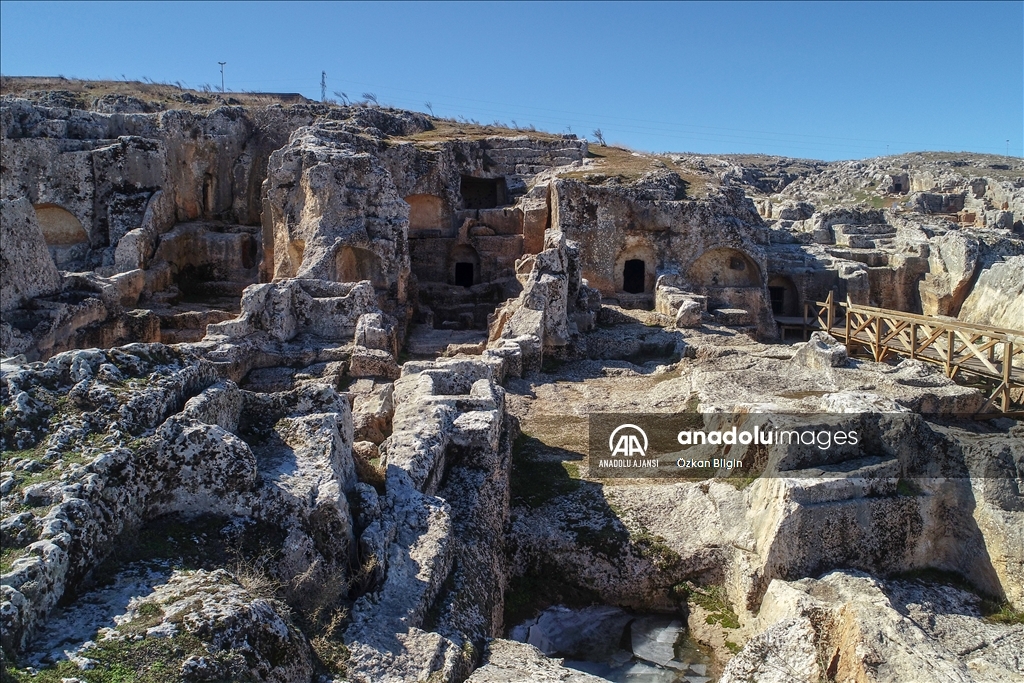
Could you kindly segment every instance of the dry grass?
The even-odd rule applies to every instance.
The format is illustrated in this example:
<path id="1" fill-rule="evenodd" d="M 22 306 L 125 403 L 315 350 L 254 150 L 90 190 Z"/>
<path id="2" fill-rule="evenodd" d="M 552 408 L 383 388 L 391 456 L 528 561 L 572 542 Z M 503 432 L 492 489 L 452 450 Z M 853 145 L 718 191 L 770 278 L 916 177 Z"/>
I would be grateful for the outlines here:
<path id="1" fill-rule="evenodd" d="M 676 173 L 688 184 L 687 197 L 706 196 L 711 186 L 708 178 L 696 173 L 691 169 L 674 161 L 670 156 L 636 152 L 622 147 L 590 145 L 589 150 L 593 165 L 586 170 L 563 173 L 561 177 L 591 182 L 601 182 L 607 177 L 615 177 L 626 183 L 635 181 L 648 173 L 667 170 Z"/>
<path id="2" fill-rule="evenodd" d="M 398 139 L 426 143 L 456 139 L 478 140 L 496 136 L 507 137 L 528 136 L 535 139 L 548 140 L 557 140 L 562 139 L 561 135 L 530 129 L 523 129 L 497 125 L 485 125 L 476 123 L 462 122 L 450 119 L 431 118 L 434 129 Z"/>
<path id="3" fill-rule="evenodd" d="M 283 585 L 271 575 L 267 566 L 271 559 L 267 554 L 252 560 L 243 559 L 239 553 L 227 569 L 239 584 L 253 597 L 268 600 L 276 599 Z"/>
<path id="4" fill-rule="evenodd" d="M 65 91 L 79 96 L 86 107 L 94 99 L 106 95 L 117 94 L 135 97 L 158 108 L 168 108 L 207 111 L 227 104 L 253 106 L 264 106 L 277 103 L 312 102 L 300 95 L 288 96 L 273 93 L 229 92 L 222 93 L 212 90 L 195 89 L 172 83 L 163 83 L 132 81 L 87 80 L 61 77 L 24 77 L 2 76 L 0 80 L 0 95 L 13 95 L 18 96 L 35 91 Z M 200 101 L 182 102 L 182 96 L 185 92 Z"/>

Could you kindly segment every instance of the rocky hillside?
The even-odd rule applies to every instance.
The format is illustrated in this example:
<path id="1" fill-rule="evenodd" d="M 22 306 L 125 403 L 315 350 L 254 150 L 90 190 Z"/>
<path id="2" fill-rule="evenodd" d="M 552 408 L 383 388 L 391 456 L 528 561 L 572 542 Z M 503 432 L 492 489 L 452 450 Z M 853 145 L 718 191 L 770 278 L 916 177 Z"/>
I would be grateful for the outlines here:
<path id="1" fill-rule="evenodd" d="M 279 681 L 283 683 L 523 681 L 1011 681 L 1024 677 L 1024 496 L 1024 440 L 1018 420 L 993 415 L 978 384 L 917 359 L 864 360 L 823 332 L 792 338 L 792 321 L 824 297 L 1007 328 L 1024 341 L 1024 162 L 980 155 L 923 153 L 852 162 L 633 152 L 566 136 L 453 121 L 367 104 L 314 103 L 289 94 L 197 92 L 171 85 L 3 78 L 0 106 L 2 153 L 0 320 L 0 630 L 4 681 Z M 700 467 L 692 476 L 614 477 L 594 464 L 590 432 L 607 413 L 725 428 L 755 420 L 854 420 L 866 440 L 834 451 L 794 442 L 734 446 L 727 454 L 736 467 Z"/>

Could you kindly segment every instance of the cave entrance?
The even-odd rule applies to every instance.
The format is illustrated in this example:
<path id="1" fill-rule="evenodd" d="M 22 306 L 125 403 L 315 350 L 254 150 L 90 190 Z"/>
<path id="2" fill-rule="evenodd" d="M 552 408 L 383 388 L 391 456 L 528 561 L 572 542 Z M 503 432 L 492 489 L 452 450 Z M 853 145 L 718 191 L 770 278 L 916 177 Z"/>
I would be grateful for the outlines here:
<path id="1" fill-rule="evenodd" d="M 768 286 L 772 310 L 775 315 L 784 315 L 786 288 L 781 286 Z"/>
<path id="2" fill-rule="evenodd" d="M 463 200 L 464 208 L 472 210 L 493 208 L 506 203 L 507 189 L 503 178 L 493 179 L 462 176 L 460 190 Z"/>
<path id="3" fill-rule="evenodd" d="M 800 301 L 797 289 L 794 283 L 788 276 L 776 275 L 769 278 L 768 287 L 769 298 L 773 314 L 779 316 L 794 317 L 800 315 Z"/>
<path id="4" fill-rule="evenodd" d="M 474 282 L 474 265 L 470 262 L 456 262 L 454 268 L 454 285 L 468 288 L 473 286 Z"/>
<path id="5" fill-rule="evenodd" d="M 645 281 L 646 265 L 644 261 L 640 259 L 632 259 L 625 261 L 623 269 L 623 291 L 634 294 L 639 294 L 645 292 Z"/>

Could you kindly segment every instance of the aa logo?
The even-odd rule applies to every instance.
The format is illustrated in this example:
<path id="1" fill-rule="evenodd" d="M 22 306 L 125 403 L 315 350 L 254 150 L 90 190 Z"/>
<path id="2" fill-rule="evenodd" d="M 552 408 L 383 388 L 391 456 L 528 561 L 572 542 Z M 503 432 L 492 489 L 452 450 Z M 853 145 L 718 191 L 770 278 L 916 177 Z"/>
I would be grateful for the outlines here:
<path id="1" fill-rule="evenodd" d="M 620 456 L 630 458 L 644 458 L 648 447 L 648 438 L 644 430 L 634 424 L 624 424 L 617 427 L 611 434 L 609 438 L 609 448 L 612 456 Z"/>

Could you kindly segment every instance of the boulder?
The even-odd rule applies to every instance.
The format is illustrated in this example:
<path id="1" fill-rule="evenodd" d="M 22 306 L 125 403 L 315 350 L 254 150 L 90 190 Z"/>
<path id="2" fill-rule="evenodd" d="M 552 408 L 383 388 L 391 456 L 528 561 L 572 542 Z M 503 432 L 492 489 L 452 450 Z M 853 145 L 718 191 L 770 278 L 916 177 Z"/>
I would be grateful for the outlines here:
<path id="1" fill-rule="evenodd" d="M 675 326 L 678 328 L 691 328 L 700 327 L 702 320 L 703 310 L 699 302 L 689 299 L 681 302 L 676 312 L 675 319 Z"/>
<path id="2" fill-rule="evenodd" d="M 978 596 L 956 588 L 913 581 L 894 581 L 885 583 L 857 571 L 836 571 L 819 578 L 789 582 L 771 581 L 756 621 L 761 630 L 727 665 L 720 679 L 721 683 L 737 683 L 741 681 L 850 680 L 890 683 L 945 681 L 964 683 L 1020 679 L 1024 670 L 1019 654 L 1024 648 L 1024 626 L 993 623 L 982 618 Z"/>
<path id="3" fill-rule="evenodd" d="M 349 374 L 354 377 L 371 378 L 397 379 L 402 372 L 392 355 L 386 351 L 367 348 L 363 346 L 354 346 L 350 359 Z"/>
<path id="4" fill-rule="evenodd" d="M 166 638 L 187 634 L 202 642 L 207 652 L 190 654 L 175 664 L 180 668 L 181 679 L 187 681 L 230 680 L 261 680 L 277 683 L 288 683 L 311 680 L 313 673 L 313 657 L 309 642 L 288 616 L 280 613 L 272 600 L 251 594 L 234 580 L 226 570 L 220 569 L 212 571 L 175 571 L 169 579 L 143 598 L 132 598 L 126 614 L 117 617 L 119 628 L 143 632 L 138 638 Z M 111 638 L 119 635 L 117 631 L 108 631 Z"/>
<path id="5" fill-rule="evenodd" d="M 816 371 L 826 371 L 836 367 L 843 367 L 848 361 L 847 348 L 830 335 L 823 332 L 817 331 L 812 333 L 808 341 L 797 346 L 797 350 L 792 359 L 791 363 Z"/>

